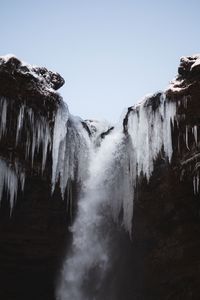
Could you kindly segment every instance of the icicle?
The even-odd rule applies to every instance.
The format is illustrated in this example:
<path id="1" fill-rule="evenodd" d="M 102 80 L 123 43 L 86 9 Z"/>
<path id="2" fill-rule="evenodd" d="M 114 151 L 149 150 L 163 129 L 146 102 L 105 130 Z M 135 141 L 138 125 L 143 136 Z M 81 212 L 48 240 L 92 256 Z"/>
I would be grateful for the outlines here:
<path id="1" fill-rule="evenodd" d="M 186 97 L 183 98 L 184 108 L 187 109 L 188 98 Z"/>
<path id="2" fill-rule="evenodd" d="M 162 144 L 164 145 L 164 149 L 166 157 L 169 159 L 169 163 L 171 160 L 173 152 L 172 143 L 172 132 L 171 123 L 173 127 L 174 125 L 174 120 L 176 113 L 176 103 L 167 101 L 167 100 L 164 95 L 163 98 L 164 96 L 162 104 L 165 108 L 164 115 L 162 116 L 163 120 L 163 126 L 161 130 L 160 134 L 162 134 Z M 157 126 L 157 124 L 154 125 Z M 156 155 L 157 156 L 158 152 Z"/>
<path id="3" fill-rule="evenodd" d="M 186 125 L 186 131 L 185 136 L 186 146 L 189 151 L 190 151 L 190 149 L 188 145 L 188 125 Z"/>
<path id="4" fill-rule="evenodd" d="M 196 179 L 197 183 L 196 181 L 197 189 L 196 187 L 197 193 L 198 195 L 199 191 L 199 171 L 196 176 L 197 181 Z"/>
<path id="5" fill-rule="evenodd" d="M 0 114 L 1 112 L 0 117 L 0 140 L 1 138 L 5 133 L 6 129 L 7 113 L 7 106 L 8 106 L 6 98 L 2 97 L 0 100 Z"/>
<path id="6" fill-rule="evenodd" d="M 42 171 L 43 173 L 46 163 L 48 148 L 48 146 L 50 151 L 51 149 L 51 147 L 52 141 L 49 127 L 46 125 L 44 128 L 44 133 L 43 144 L 43 148 L 42 165 Z"/>
<path id="7" fill-rule="evenodd" d="M 160 105 L 158 109 L 154 112 L 151 106 L 145 106 L 145 101 L 139 106 L 137 106 L 135 111 L 129 116 L 128 127 L 128 131 L 131 137 L 134 150 L 136 153 L 135 155 L 138 168 L 137 169 L 137 174 L 139 177 L 141 173 L 147 177 L 148 181 L 153 170 L 153 163 L 157 156 L 161 150 L 162 146 L 164 146 L 164 150 L 167 158 L 171 160 L 173 150 L 172 148 L 171 123 L 174 124 L 174 119 L 176 112 L 176 104 L 172 102 L 167 102 L 165 95 L 161 95 L 160 100 Z"/>
<path id="8" fill-rule="evenodd" d="M 0 200 L 1 202 L 4 188 L 7 193 L 7 197 L 9 198 L 10 206 L 10 213 L 12 213 L 12 208 L 13 210 L 14 203 L 17 197 L 19 183 L 21 187 L 22 192 L 24 188 L 25 177 L 25 173 L 21 171 L 20 170 L 17 164 L 15 162 L 15 167 L 14 169 L 10 168 L 8 164 L 3 160 L 0 157 L 0 171 L 1 169 L 0 176 Z"/>
<path id="9" fill-rule="evenodd" d="M 19 136 L 21 132 L 23 126 L 24 118 L 24 108 L 25 108 L 23 104 L 20 108 L 20 109 L 18 117 L 17 125 L 16 136 L 16 145 L 17 145 L 19 140 Z"/>
<path id="10" fill-rule="evenodd" d="M 52 141 L 50 131 L 49 125 L 47 121 L 44 117 L 37 116 L 33 111 L 31 108 L 25 108 L 27 116 L 28 116 L 29 127 L 30 127 L 32 131 L 29 137 L 29 135 L 28 134 L 26 141 L 26 158 L 27 158 L 31 155 L 32 166 L 33 166 L 35 154 L 36 151 L 39 152 L 40 148 L 42 149 L 42 162 L 41 171 L 43 172 L 45 167 L 47 155 L 48 147 L 51 148 Z M 24 116 L 24 108 L 20 111 L 18 120 L 22 120 Z M 20 125 L 22 128 L 23 121 L 19 121 Z M 30 150 L 31 148 L 31 152 L 30 154 Z"/>
<path id="11" fill-rule="evenodd" d="M 193 128 L 193 132 L 196 145 L 198 144 L 198 129 L 196 124 Z"/>
<path id="12" fill-rule="evenodd" d="M 55 118 L 53 136 L 52 158 L 52 192 L 54 191 L 56 182 L 58 181 L 60 175 L 61 175 L 64 162 L 65 146 L 66 146 L 65 142 L 65 138 L 67 133 L 67 122 L 69 117 L 69 113 L 67 108 L 68 107 L 58 108 Z M 62 191 L 63 193 L 63 188 Z"/>
<path id="13" fill-rule="evenodd" d="M 180 136 L 178 132 L 178 152 L 180 155 Z"/>
<path id="14" fill-rule="evenodd" d="M 158 108 L 154 111 L 151 105 L 147 104 L 148 97 L 144 101 L 133 110 L 129 116 L 128 123 L 128 132 L 131 139 L 133 149 L 129 151 L 129 158 L 131 162 L 131 167 L 129 177 L 132 176 L 130 181 L 135 189 L 137 185 L 137 179 L 141 174 L 149 180 L 154 168 L 154 162 L 163 146 L 165 154 L 170 163 L 173 152 L 171 126 L 174 126 L 174 120 L 176 113 L 176 103 L 168 101 L 163 93 L 160 97 L 160 103 Z M 125 217 L 124 221 L 129 232 L 131 231 L 133 210 L 131 209 L 129 204 L 133 202 L 134 191 L 132 191 L 131 196 L 123 196 L 122 198 L 124 202 L 123 207 Z M 130 145 L 128 149 L 132 149 Z"/>
<path id="15" fill-rule="evenodd" d="M 26 143 L 26 149 L 25 158 L 28 159 L 30 150 L 30 138 L 31 137 L 27 136 Z"/>
<path id="16" fill-rule="evenodd" d="M 88 135 L 83 127 L 80 119 L 69 115 L 67 107 L 58 109 L 55 119 L 54 129 L 53 136 L 52 159 L 53 163 L 52 170 L 52 192 L 54 191 L 55 185 L 59 178 L 60 184 L 60 188 L 63 199 L 65 192 L 67 186 L 68 180 L 73 180 L 76 172 L 76 180 L 82 182 L 86 174 L 86 167 L 88 159 L 88 149 L 90 141 Z"/>
<path id="17" fill-rule="evenodd" d="M 193 179 L 193 187 L 194 195 L 196 195 L 196 178 L 194 174 Z"/>

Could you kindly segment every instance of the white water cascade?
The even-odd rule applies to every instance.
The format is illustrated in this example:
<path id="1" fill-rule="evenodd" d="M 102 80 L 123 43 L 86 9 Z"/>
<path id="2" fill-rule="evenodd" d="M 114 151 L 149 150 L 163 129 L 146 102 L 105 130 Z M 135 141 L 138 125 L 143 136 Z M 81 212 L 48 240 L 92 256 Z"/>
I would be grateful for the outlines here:
<path id="1" fill-rule="evenodd" d="M 73 243 L 71 251 L 64 265 L 61 283 L 58 289 L 58 299 L 67 300 L 87 299 L 87 297 L 84 293 L 84 281 L 87 282 L 87 276 L 93 271 L 98 272 L 98 281 L 101 282 L 100 278 L 103 276 L 108 267 L 109 257 L 108 249 L 109 243 L 109 237 L 108 232 L 106 233 L 104 228 L 110 203 L 108 202 L 109 198 L 108 194 L 112 191 L 108 190 L 112 185 L 115 179 L 115 175 L 113 172 L 116 166 L 115 163 L 120 163 L 121 157 L 121 152 L 119 148 L 122 146 L 124 137 L 122 132 L 116 131 L 112 133 L 112 138 L 106 138 L 102 143 L 100 148 L 92 148 L 90 154 L 89 176 L 83 187 L 79 201 L 78 208 L 78 214 L 75 222 L 71 229 L 73 236 Z M 95 288 L 98 290 L 98 283 Z"/>
<path id="2" fill-rule="evenodd" d="M 171 126 L 173 123 L 176 112 L 176 104 L 170 102 L 164 97 L 166 96 L 161 94 L 158 107 L 153 109 L 151 105 L 147 105 L 147 98 L 138 106 L 132 109 L 129 115 L 127 126 L 128 130 L 126 134 L 123 131 L 122 124 L 118 126 L 103 139 L 100 146 L 96 148 L 94 143 L 90 150 L 90 154 L 88 172 L 88 177 L 83 185 L 78 204 L 78 211 L 76 219 L 71 229 L 73 239 L 71 247 L 64 263 L 60 282 L 57 289 L 57 300 L 94 300 L 98 299 L 98 292 L 101 287 L 101 283 L 110 266 L 110 253 L 109 248 L 111 236 L 109 226 L 109 219 L 119 221 L 121 213 L 123 211 L 123 217 L 122 224 L 131 236 L 132 232 L 132 224 L 134 200 L 134 192 L 137 187 L 137 179 L 142 175 L 149 179 L 153 171 L 153 163 L 163 148 L 166 159 L 171 160 L 172 154 Z M 97 279 L 91 282 L 92 277 Z"/>

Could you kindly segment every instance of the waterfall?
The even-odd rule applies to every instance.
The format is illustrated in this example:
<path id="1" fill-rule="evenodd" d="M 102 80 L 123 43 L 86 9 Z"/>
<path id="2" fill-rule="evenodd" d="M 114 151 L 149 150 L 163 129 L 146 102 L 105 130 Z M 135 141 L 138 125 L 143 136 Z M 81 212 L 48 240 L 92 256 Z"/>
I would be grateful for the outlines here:
<path id="1" fill-rule="evenodd" d="M 88 177 L 82 189 L 78 205 L 78 215 L 71 229 L 73 236 L 73 243 L 69 254 L 64 265 L 61 282 L 58 289 L 58 299 L 64 300 L 87 299 L 87 291 L 84 290 L 84 285 L 86 285 L 90 279 L 91 273 L 98 274 L 98 279 L 93 288 L 97 294 L 102 278 L 109 266 L 109 240 L 108 227 L 104 227 L 107 221 L 109 212 L 108 211 L 110 205 L 108 195 L 111 191 L 109 190 L 115 178 L 115 163 L 119 163 L 121 152 L 119 148 L 123 145 L 124 137 L 122 131 L 115 130 L 110 136 L 105 138 L 99 148 L 92 147 L 90 150 L 90 161 L 88 173 Z"/>
<path id="2" fill-rule="evenodd" d="M 64 263 L 60 281 L 57 291 L 57 300 L 94 300 L 99 299 L 98 294 L 101 288 L 101 283 L 109 269 L 112 260 L 110 251 L 111 235 L 109 224 L 110 219 L 121 223 L 132 237 L 133 206 L 134 208 L 134 194 L 137 187 L 137 179 L 141 176 L 146 177 L 148 182 L 153 171 L 154 161 L 162 151 L 166 159 L 170 162 L 173 150 L 172 146 L 171 127 L 173 124 L 176 112 L 176 104 L 167 100 L 164 94 L 160 94 L 157 100 L 157 106 L 153 108 L 150 97 L 145 98 L 141 104 L 129 109 L 125 133 L 121 124 L 117 126 L 107 135 L 104 138 L 98 146 L 95 141 L 91 144 L 87 179 L 81 184 L 83 184 L 78 203 L 78 212 L 74 223 L 71 229 L 73 239 L 71 247 Z M 121 221 L 121 214 L 123 217 Z"/>
<path id="3" fill-rule="evenodd" d="M 58 181 L 62 197 L 64 200 L 65 191 L 69 180 L 76 180 L 78 182 L 83 182 L 87 174 L 86 169 L 88 158 L 88 151 L 91 142 L 87 133 L 82 124 L 82 119 L 71 115 L 66 104 L 62 103 L 53 116 L 53 120 L 48 120 L 48 118 L 43 116 L 38 112 L 29 107 L 26 101 L 19 103 L 13 99 L 8 99 L 4 97 L 0 97 L 0 141 L 10 135 L 14 138 L 15 143 L 12 148 L 20 146 L 23 149 L 21 150 L 25 162 L 31 161 L 31 168 L 33 168 L 37 156 L 41 151 L 41 161 L 38 172 L 43 175 L 47 161 L 47 157 L 48 153 L 52 153 L 52 176 L 51 180 L 52 186 L 52 193 L 54 192 L 55 186 Z M 8 158 L 0 158 L 1 175 L 0 178 L 0 201 L 3 194 L 4 187 L 8 192 L 10 203 L 11 212 L 17 196 L 18 185 L 19 181 L 18 178 L 23 178 L 23 183 L 25 180 L 25 172 L 21 167 L 17 167 L 19 158 L 13 157 L 10 163 Z M 17 116 L 14 117 L 13 110 Z M 51 127 L 53 122 L 53 131 Z M 11 167 L 13 163 L 15 167 Z"/>
<path id="4" fill-rule="evenodd" d="M 51 181 L 53 194 L 57 182 L 59 186 L 63 200 L 67 184 L 71 179 L 80 184 L 81 188 L 78 200 L 78 209 L 74 223 L 71 227 L 72 243 L 65 260 L 57 291 L 57 300 L 97 300 L 106 276 L 112 266 L 112 255 L 111 251 L 114 224 L 118 224 L 126 230 L 132 239 L 133 233 L 132 225 L 133 221 L 134 199 L 140 177 L 145 177 L 148 183 L 154 169 L 154 163 L 160 154 L 166 161 L 170 162 L 173 154 L 172 139 L 172 130 L 176 113 L 176 103 L 168 100 L 163 92 L 149 97 L 145 97 L 140 104 L 129 108 L 125 117 L 115 127 L 106 122 L 90 121 L 83 122 L 83 120 L 70 114 L 66 105 L 60 105 L 54 115 L 51 121 L 29 108 L 26 103 L 22 103 L 17 110 L 17 116 L 13 132 L 16 147 L 21 143 L 25 150 L 25 160 L 30 160 L 33 168 L 36 156 L 40 151 L 42 155 L 40 170 L 42 175 L 45 168 L 48 153 L 52 153 L 52 177 Z M 13 166 L 1 158 L 0 163 L 1 172 L 0 181 L 0 200 L 5 190 L 9 196 L 11 211 L 17 197 L 18 187 L 24 188 L 25 173 L 15 160 Z M 6 137 L 13 129 L 9 127 L 8 117 L 9 105 L 14 105 L 7 98 L 0 98 L 0 140 Z M 198 193 L 199 180 L 199 174 L 194 180 L 194 188 Z M 188 133 L 190 129 L 186 128 L 186 143 L 188 148 Z M 193 128 L 193 135 L 197 141 L 197 129 Z"/>

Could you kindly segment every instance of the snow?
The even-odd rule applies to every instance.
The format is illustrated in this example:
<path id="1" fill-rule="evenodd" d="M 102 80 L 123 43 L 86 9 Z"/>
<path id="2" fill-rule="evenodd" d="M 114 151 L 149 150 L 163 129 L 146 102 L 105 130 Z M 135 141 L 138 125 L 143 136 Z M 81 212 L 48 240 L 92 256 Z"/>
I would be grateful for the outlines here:
<path id="1" fill-rule="evenodd" d="M 170 82 L 169 86 L 165 89 L 167 90 L 171 90 L 173 92 L 180 92 L 184 90 L 183 84 L 184 82 L 183 78 L 181 81 L 179 77 L 177 77 L 175 78 L 171 81 Z"/>
<path id="2" fill-rule="evenodd" d="M 7 63 L 9 59 L 10 60 L 12 58 L 16 58 L 17 60 L 17 57 L 13 54 L 6 54 L 8 55 L 0 56 L 0 63 L 3 63 L 1 62 L 6 63 Z"/>
<path id="3" fill-rule="evenodd" d="M 97 120 L 87 120 L 85 121 L 89 128 L 93 139 L 97 139 L 103 132 L 105 132 L 110 129 L 113 125 L 109 122 L 106 120 L 101 120 L 103 121 Z"/>
<path id="4" fill-rule="evenodd" d="M 183 75 L 179 75 L 173 79 L 170 83 L 166 90 L 170 90 L 173 92 L 177 93 L 182 92 L 188 88 L 190 84 Z M 200 65 L 200 54 L 196 54 L 196 55 L 186 57 L 186 56 L 181 57 L 180 62 L 180 67 L 182 67 L 189 73 L 193 71 L 194 71 L 194 69 Z"/>
<path id="5" fill-rule="evenodd" d="M 35 65 L 31 65 L 27 63 L 24 61 L 19 60 L 14 54 L 7 54 L 9 55 L 0 56 L 0 65 L 3 64 L 7 64 L 10 59 L 15 58 L 19 63 L 19 69 L 21 74 L 29 74 L 33 77 L 39 82 L 41 86 L 39 87 L 38 85 L 38 89 L 41 88 L 43 94 L 56 93 L 55 88 L 54 90 L 54 85 L 51 80 L 50 75 L 51 73 L 55 74 L 59 74 L 52 71 L 48 70 L 47 69 L 45 75 L 40 74 L 40 70 L 41 68 Z"/>
<path id="6" fill-rule="evenodd" d="M 198 57 L 195 62 L 191 67 L 191 71 L 192 70 L 196 67 L 200 65 L 200 57 Z"/>

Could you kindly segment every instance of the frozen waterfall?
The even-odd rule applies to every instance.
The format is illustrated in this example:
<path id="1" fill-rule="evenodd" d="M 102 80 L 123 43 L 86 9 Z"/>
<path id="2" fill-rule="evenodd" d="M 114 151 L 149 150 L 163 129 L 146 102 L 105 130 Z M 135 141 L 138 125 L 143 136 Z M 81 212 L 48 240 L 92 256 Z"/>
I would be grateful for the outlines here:
<path id="1" fill-rule="evenodd" d="M 139 177 L 145 177 L 148 183 L 154 169 L 154 164 L 160 153 L 166 161 L 170 162 L 173 154 L 172 131 L 176 114 L 176 103 L 168 100 L 163 92 L 153 96 L 145 98 L 140 104 L 129 108 L 125 117 L 115 127 L 108 123 L 89 120 L 85 122 L 81 119 L 70 114 L 66 105 L 60 105 L 55 113 L 51 122 L 46 117 L 42 116 L 23 103 L 18 107 L 16 120 L 14 126 L 15 145 L 25 146 L 25 159 L 30 161 L 33 169 L 38 154 L 41 153 L 41 176 L 45 169 L 48 154 L 52 154 L 52 175 L 51 184 L 53 193 L 58 182 L 63 200 L 69 180 L 73 180 L 80 184 L 81 188 L 78 198 L 78 211 L 74 222 L 71 228 L 72 238 L 72 243 L 65 260 L 57 291 L 57 300 L 80 300 L 85 299 L 92 300 L 97 299 L 96 295 L 101 288 L 101 283 L 109 270 L 112 259 L 110 249 L 112 236 L 111 227 L 115 224 L 119 224 L 132 236 L 132 230 L 135 190 L 136 192 Z M 0 200 L 5 190 L 10 201 L 11 212 L 17 197 L 18 186 L 23 190 L 25 179 L 25 173 L 17 162 L 7 162 L 2 158 L 0 162 L 1 173 L 0 178 Z M 8 121 L 10 100 L 1 97 L 0 102 L 0 139 L 4 139 L 9 132 Z M 92 292 L 87 289 L 92 273 L 96 279 L 93 283 Z M 195 192 L 199 190 L 199 176 L 194 179 Z M 185 140 L 188 148 L 188 138 L 189 130 L 186 126 L 186 133 Z M 195 126 L 192 132 L 197 142 L 197 130 Z M 156 97 L 155 101 L 153 106 L 152 99 Z"/>
<path id="2" fill-rule="evenodd" d="M 137 186 L 137 178 L 144 176 L 149 180 L 153 170 L 154 162 L 162 150 L 166 158 L 169 162 L 173 154 L 171 132 L 176 112 L 176 104 L 167 100 L 164 94 L 160 94 L 159 102 L 156 108 L 148 104 L 149 98 L 145 98 L 141 104 L 134 107 L 129 110 L 127 125 L 127 131 L 125 134 L 121 123 L 106 136 L 99 145 L 93 140 L 89 154 L 88 177 L 83 183 L 82 190 L 79 197 L 78 206 L 78 212 L 74 223 L 71 229 L 73 239 L 71 247 L 64 263 L 60 281 L 57 291 L 57 299 L 60 300 L 93 300 L 97 299 L 98 291 L 101 287 L 101 282 L 110 266 L 110 254 L 109 250 L 110 236 L 109 227 L 107 223 L 109 218 L 113 218 L 116 222 L 120 221 L 121 211 L 123 214 L 122 224 L 131 236 L 132 232 L 132 226 L 134 199 L 134 193 Z M 93 284 L 93 288 L 92 297 L 87 288 L 92 274 L 97 274 L 97 279 Z"/>
<path id="3" fill-rule="evenodd" d="M 74 222 L 71 228 L 72 238 L 72 243 L 65 260 L 57 291 L 57 300 L 96 300 L 98 292 L 101 288 L 101 283 L 109 269 L 112 261 L 110 251 L 112 235 L 111 228 L 114 224 L 121 224 L 131 237 L 132 233 L 134 202 L 135 191 L 140 177 L 145 177 L 148 183 L 154 169 L 154 163 L 160 154 L 166 161 L 170 162 L 173 154 L 172 139 L 172 132 L 174 121 L 176 117 L 176 103 L 168 100 L 163 92 L 153 96 L 145 98 L 139 105 L 129 108 L 124 120 L 114 127 L 107 122 L 89 121 L 85 122 L 81 119 L 70 114 L 66 105 L 62 104 L 55 113 L 52 120 L 40 115 L 24 103 L 18 106 L 16 121 L 13 125 L 14 129 L 15 144 L 25 148 L 25 159 L 29 161 L 33 169 L 38 153 L 41 153 L 41 162 L 40 173 L 43 174 L 46 165 L 48 154 L 52 154 L 52 173 L 51 184 L 53 193 L 58 183 L 61 193 L 64 200 L 66 189 L 70 180 L 80 183 L 81 188 L 78 198 L 78 211 Z M 18 187 L 24 188 L 25 173 L 16 161 L 11 164 L 2 158 L 0 162 L 1 173 L 0 178 L 0 200 L 5 190 L 10 201 L 11 212 L 17 196 Z M 10 131 L 9 110 L 12 102 L 5 98 L 0 98 L 0 139 L 5 138 Z M 94 276 L 92 290 L 89 294 L 88 285 L 92 276 Z M 195 191 L 198 191 L 199 177 L 195 177 L 194 184 Z M 189 130 L 186 126 L 186 135 L 185 140 L 188 148 L 188 138 Z M 192 132 L 197 142 L 197 130 L 195 126 Z M 156 96 L 156 100 L 152 106 L 152 100 Z"/>
<path id="4" fill-rule="evenodd" d="M 15 138 L 15 144 L 11 147 L 21 147 L 21 151 L 25 161 L 30 162 L 32 168 L 34 168 L 37 155 L 41 153 L 41 163 L 37 165 L 38 171 L 42 176 L 46 166 L 48 153 L 52 153 L 52 193 L 54 192 L 55 186 L 58 181 L 63 200 L 68 181 L 76 179 L 77 182 L 83 182 L 85 177 L 87 176 L 86 167 L 88 163 L 88 151 L 91 142 L 87 133 L 82 124 L 82 118 L 74 117 L 69 113 L 67 105 L 62 103 L 53 116 L 53 120 L 49 120 L 38 112 L 36 112 L 25 103 L 16 103 L 14 99 L 8 99 L 2 96 L 0 99 L 0 141 L 10 136 Z M 25 182 L 25 172 L 20 170 L 23 168 L 17 168 L 17 172 L 8 166 L 14 163 L 15 167 L 18 163 L 14 157 L 11 162 L 6 162 L 2 157 L 1 164 L 1 175 L 0 200 L 1 200 L 3 188 L 8 189 L 8 195 L 10 195 L 10 207 L 12 208 L 17 197 L 18 183 L 18 178 L 23 177 Z M 17 118 L 13 115 L 16 114 Z"/>

